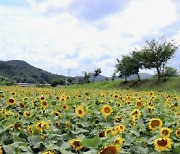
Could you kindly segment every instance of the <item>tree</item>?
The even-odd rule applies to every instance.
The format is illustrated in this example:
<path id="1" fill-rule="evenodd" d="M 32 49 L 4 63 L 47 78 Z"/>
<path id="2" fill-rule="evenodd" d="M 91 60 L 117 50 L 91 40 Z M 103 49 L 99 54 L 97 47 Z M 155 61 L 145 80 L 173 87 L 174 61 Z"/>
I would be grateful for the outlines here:
<path id="1" fill-rule="evenodd" d="M 131 57 L 129 56 L 123 56 L 121 60 L 117 59 L 118 63 L 118 64 L 115 65 L 116 69 L 116 72 L 119 73 L 119 77 L 124 77 L 126 83 L 127 81 L 127 77 L 131 75 L 132 74 L 130 62 L 131 62 Z"/>
<path id="2" fill-rule="evenodd" d="M 91 75 L 91 73 L 83 72 L 84 74 L 84 81 L 85 83 L 89 83 L 90 82 L 89 79 Z"/>
<path id="3" fill-rule="evenodd" d="M 58 85 L 65 85 L 65 80 L 60 78 L 58 79 L 56 79 L 52 81 L 51 85 L 52 87 L 56 87 Z"/>
<path id="4" fill-rule="evenodd" d="M 177 69 L 175 69 L 171 67 L 165 67 L 164 76 L 165 77 L 174 77 L 178 76 L 178 74 Z"/>
<path id="5" fill-rule="evenodd" d="M 173 41 L 169 42 L 168 42 L 163 38 L 158 41 L 157 41 L 153 39 L 153 40 L 149 42 L 147 40 L 147 45 L 143 47 L 141 53 L 141 57 L 143 64 L 144 67 L 148 69 L 155 68 L 157 72 L 158 78 L 159 81 L 164 71 L 165 66 L 168 60 L 172 58 L 177 50 L 178 48 L 178 47 Z"/>
<path id="6" fill-rule="evenodd" d="M 129 75 L 137 74 L 138 78 L 138 82 L 139 80 L 140 82 L 139 69 L 142 68 L 142 62 L 140 60 L 141 56 L 140 58 L 140 53 L 136 52 L 132 52 L 130 56 L 123 56 L 121 61 L 117 59 L 118 63 L 117 65 L 116 63 L 116 72 L 120 74 L 119 75 L 120 77 L 124 77 L 125 78 L 125 82 L 127 82 L 127 77 L 131 76 Z"/>
<path id="7" fill-rule="evenodd" d="M 111 77 L 111 81 L 112 79 L 114 81 L 116 77 L 116 72 L 114 72 Z"/>
<path id="8" fill-rule="evenodd" d="M 131 59 L 132 57 L 131 62 L 131 66 L 132 74 L 136 74 L 138 76 L 138 80 L 140 83 L 140 79 L 139 70 L 142 69 L 143 65 L 141 57 L 142 57 L 141 54 L 141 52 L 135 51 L 134 50 L 131 54 Z"/>
<path id="9" fill-rule="evenodd" d="M 101 68 L 99 68 L 95 70 L 94 69 L 93 78 L 94 76 L 93 80 L 93 84 L 94 82 L 96 77 L 101 74 L 102 70 L 101 72 Z"/>

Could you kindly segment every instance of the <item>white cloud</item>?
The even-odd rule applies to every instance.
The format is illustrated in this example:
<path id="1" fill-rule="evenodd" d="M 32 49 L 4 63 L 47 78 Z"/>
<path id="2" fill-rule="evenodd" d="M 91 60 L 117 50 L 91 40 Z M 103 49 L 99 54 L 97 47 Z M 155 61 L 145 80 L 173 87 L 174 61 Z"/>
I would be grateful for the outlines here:
<path id="1" fill-rule="evenodd" d="M 149 35 L 158 34 L 161 28 L 164 28 L 177 20 L 177 16 L 174 3 L 170 0 L 131 0 L 128 7 L 124 9 L 124 11 L 120 12 L 91 23 L 87 23 L 78 19 L 69 12 L 65 11 L 55 14 L 51 16 L 47 16 L 41 13 L 45 12 L 50 6 L 65 8 L 71 3 L 71 0 L 62 1 L 58 0 L 47 0 L 43 2 L 38 2 L 34 0 L 29 0 L 32 7 L 24 9 L 22 8 L 8 8 L 0 7 L 0 48 L 1 52 L 0 59 L 4 60 L 13 59 L 23 59 L 36 66 L 55 73 L 61 74 L 66 74 L 68 68 L 74 69 L 78 75 L 81 75 L 82 69 L 92 70 L 101 66 L 103 75 L 111 75 L 114 69 L 113 65 L 116 63 L 116 58 L 128 53 L 138 46 L 140 45 L 134 42 L 140 41 L 144 35 Z M 105 55 L 109 55 L 109 58 L 104 59 L 100 59 Z M 71 58 L 67 59 L 68 55 L 72 55 Z M 93 61 L 88 61 L 89 58 Z M 81 61 L 85 62 L 82 65 Z M 129 37 L 124 37 L 126 35 Z"/>

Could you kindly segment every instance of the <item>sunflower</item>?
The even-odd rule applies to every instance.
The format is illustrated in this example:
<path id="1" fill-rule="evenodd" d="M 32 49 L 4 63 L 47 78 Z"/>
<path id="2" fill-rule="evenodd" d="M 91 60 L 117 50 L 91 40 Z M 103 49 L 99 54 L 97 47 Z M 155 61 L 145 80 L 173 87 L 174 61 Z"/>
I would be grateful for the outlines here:
<path id="1" fill-rule="evenodd" d="M 123 144 L 124 142 L 123 138 L 121 136 L 117 136 L 114 142 L 115 145 L 119 145 L 119 146 Z"/>
<path id="2" fill-rule="evenodd" d="M 119 123 L 123 121 L 122 117 L 118 116 L 115 117 L 115 119 L 116 117 L 115 122 Z"/>
<path id="3" fill-rule="evenodd" d="M 0 154 L 4 154 L 4 151 L 2 145 L 0 143 Z"/>
<path id="4" fill-rule="evenodd" d="M 57 127 L 61 126 L 59 125 L 61 124 L 57 121 L 53 124 Z"/>
<path id="5" fill-rule="evenodd" d="M 167 137 L 163 138 L 157 138 L 154 142 L 154 144 L 155 150 L 162 152 L 160 151 L 166 151 L 170 149 L 171 147 L 171 145 L 172 143 L 170 138 L 165 138 Z"/>
<path id="6" fill-rule="evenodd" d="M 11 130 L 14 130 L 14 124 L 10 124 L 9 127 Z M 0 152 L 0 154 L 1 154 L 1 153 Z"/>
<path id="7" fill-rule="evenodd" d="M 66 122 L 65 126 L 66 124 L 66 129 L 69 130 L 70 128 L 70 124 L 71 123 L 67 122 Z"/>
<path id="8" fill-rule="evenodd" d="M 108 116 L 111 115 L 111 114 L 113 111 L 112 107 L 108 105 L 104 105 L 101 110 L 101 111 L 104 116 Z"/>
<path id="9" fill-rule="evenodd" d="M 136 107 L 142 107 L 142 103 L 141 100 L 137 100 L 136 103 Z"/>
<path id="10" fill-rule="evenodd" d="M 15 104 L 16 104 L 16 102 L 14 98 L 9 98 L 6 102 L 7 105 L 11 106 Z"/>
<path id="11" fill-rule="evenodd" d="M 49 124 L 46 122 L 42 121 L 42 124 L 43 128 L 47 129 L 45 130 L 49 129 Z"/>
<path id="12" fill-rule="evenodd" d="M 118 154 L 119 150 L 119 146 L 115 145 L 107 145 L 109 146 L 105 146 L 98 154 Z"/>
<path id="13" fill-rule="evenodd" d="M 113 130 L 114 135 L 119 134 L 117 133 L 121 130 L 120 129 L 119 125 L 114 127 L 114 132 Z"/>
<path id="14" fill-rule="evenodd" d="M 141 111 L 138 109 L 133 109 L 131 113 L 131 117 L 134 116 L 138 118 L 140 115 L 141 117 Z"/>
<path id="15" fill-rule="evenodd" d="M 43 126 L 41 122 L 37 122 L 35 126 L 38 131 L 42 132 L 43 128 Z"/>
<path id="16" fill-rule="evenodd" d="M 107 135 L 107 131 L 102 131 L 98 133 L 98 137 L 103 138 L 101 137 L 106 137 Z"/>
<path id="17" fill-rule="evenodd" d="M 27 133 L 30 135 L 32 135 L 34 132 L 32 128 L 33 127 L 28 125 L 27 129 Z"/>
<path id="18" fill-rule="evenodd" d="M 66 98 L 62 97 L 61 96 L 60 101 L 65 102 L 66 102 Z"/>
<path id="19" fill-rule="evenodd" d="M 70 144 L 74 150 L 78 150 L 77 151 L 82 149 L 83 147 L 81 144 L 81 140 L 79 139 L 72 139 L 71 141 L 70 139 Z"/>
<path id="20" fill-rule="evenodd" d="M 11 92 L 11 95 L 16 95 L 16 93 L 15 92 Z"/>
<path id="21" fill-rule="evenodd" d="M 27 118 L 31 117 L 31 113 L 28 111 L 24 111 L 23 115 L 25 115 L 23 116 Z"/>
<path id="22" fill-rule="evenodd" d="M 44 130 L 42 129 L 47 129 L 45 130 L 49 129 L 49 124 L 47 122 L 41 121 L 42 122 L 37 122 L 36 125 L 35 125 L 37 130 L 41 132 Z"/>
<path id="23" fill-rule="evenodd" d="M 149 94 L 150 96 L 154 96 L 155 94 L 154 90 L 153 92 L 152 90 Z"/>
<path id="24" fill-rule="evenodd" d="M 154 130 L 157 128 L 161 127 L 163 123 L 162 123 L 161 119 L 157 118 L 159 119 L 154 118 L 150 120 L 149 125 L 149 129 Z"/>
<path id="25" fill-rule="evenodd" d="M 118 131 L 123 132 L 125 131 L 125 126 L 122 124 L 120 124 L 119 127 L 120 130 Z"/>
<path id="26" fill-rule="evenodd" d="M 112 129 L 108 128 L 105 130 L 105 135 L 107 135 L 111 133 L 112 133 Z"/>
<path id="27" fill-rule="evenodd" d="M 61 115 L 61 113 L 57 111 L 52 111 L 51 114 L 52 116 L 54 113 L 55 116 L 60 117 Z"/>
<path id="28" fill-rule="evenodd" d="M 51 150 L 46 150 L 41 154 L 55 154 L 55 152 Z"/>
<path id="29" fill-rule="evenodd" d="M 115 94 L 114 97 L 116 99 L 120 98 L 119 97 L 119 95 Z"/>
<path id="30" fill-rule="evenodd" d="M 15 129 L 17 130 L 21 130 L 22 126 L 22 123 L 21 122 L 17 122 L 16 124 L 15 122 Z"/>
<path id="31" fill-rule="evenodd" d="M 77 106 L 75 110 L 75 112 L 76 116 L 82 118 L 85 114 L 85 110 L 83 106 Z"/>
<path id="32" fill-rule="evenodd" d="M 67 104 L 63 104 L 62 108 L 64 109 L 62 110 L 68 110 L 69 106 L 68 108 Z"/>
<path id="33" fill-rule="evenodd" d="M 24 107 L 25 109 L 25 106 L 21 101 L 19 104 L 19 107 L 23 109 Z"/>
<path id="34" fill-rule="evenodd" d="M 40 98 L 41 101 L 45 100 L 45 98 L 46 97 L 42 96 Z"/>
<path id="35" fill-rule="evenodd" d="M 42 101 L 41 102 L 41 108 L 45 108 L 43 109 L 47 108 L 48 104 L 48 102 L 44 100 Z"/>
<path id="36" fill-rule="evenodd" d="M 175 133 L 177 137 L 180 137 L 180 128 L 178 128 Z"/>
<path id="37" fill-rule="evenodd" d="M 172 132 L 171 129 L 170 129 L 166 127 L 162 128 L 161 127 L 160 134 L 163 135 L 165 137 L 169 137 L 171 132 Z"/>

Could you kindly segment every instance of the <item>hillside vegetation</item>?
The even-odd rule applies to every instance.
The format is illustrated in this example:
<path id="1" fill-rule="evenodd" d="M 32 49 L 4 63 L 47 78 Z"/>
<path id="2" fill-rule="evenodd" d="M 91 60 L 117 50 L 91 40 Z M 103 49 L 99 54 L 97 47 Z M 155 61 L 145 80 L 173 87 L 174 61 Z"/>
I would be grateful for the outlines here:
<path id="1" fill-rule="evenodd" d="M 168 78 L 165 80 L 157 81 L 157 79 L 153 79 L 143 80 L 139 82 L 135 81 L 128 81 L 126 84 L 123 80 L 111 81 L 103 81 L 92 84 L 93 83 L 87 84 L 82 84 L 69 86 L 72 88 L 81 88 L 98 89 L 131 89 L 141 91 L 147 90 L 162 91 L 164 92 L 169 91 L 176 92 L 180 94 L 180 77 L 171 77 L 173 78 Z"/>
<path id="2" fill-rule="evenodd" d="M 50 73 L 41 69 L 35 67 L 31 65 L 24 61 L 20 60 L 12 60 L 8 61 L 0 61 L 0 77 L 3 78 L 19 83 L 19 82 L 26 83 L 24 82 L 33 83 L 50 83 L 55 79 L 59 78 L 64 79 L 65 77 L 61 75 L 58 75 Z"/>

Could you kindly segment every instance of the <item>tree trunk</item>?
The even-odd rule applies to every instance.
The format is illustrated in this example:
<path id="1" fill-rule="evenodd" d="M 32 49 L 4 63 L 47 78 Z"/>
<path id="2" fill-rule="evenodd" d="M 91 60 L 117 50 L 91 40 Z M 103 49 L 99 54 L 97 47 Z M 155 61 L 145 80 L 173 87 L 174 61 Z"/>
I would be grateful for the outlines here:
<path id="1" fill-rule="evenodd" d="M 94 76 L 93 81 L 94 84 L 95 80 L 96 76 Z"/>
<path id="2" fill-rule="evenodd" d="M 138 82 L 140 82 L 140 76 L 138 72 L 137 74 L 138 78 Z"/>
<path id="3" fill-rule="evenodd" d="M 125 77 L 125 84 L 127 81 L 127 77 L 125 75 L 124 79 Z"/>
<path id="4" fill-rule="evenodd" d="M 161 73 L 159 68 L 157 66 L 156 70 L 157 69 L 158 81 L 159 81 L 161 77 Z"/>

